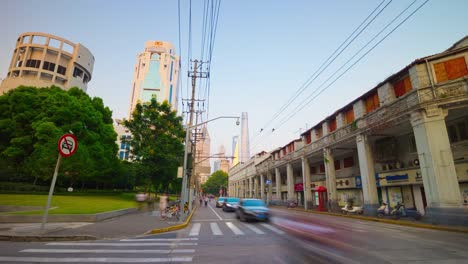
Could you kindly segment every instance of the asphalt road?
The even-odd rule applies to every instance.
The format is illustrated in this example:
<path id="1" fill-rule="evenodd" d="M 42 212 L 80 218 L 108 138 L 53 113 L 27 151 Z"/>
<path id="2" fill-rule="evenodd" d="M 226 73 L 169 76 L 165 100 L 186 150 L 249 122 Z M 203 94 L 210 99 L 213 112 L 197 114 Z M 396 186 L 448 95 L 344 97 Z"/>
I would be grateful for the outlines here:
<path id="1" fill-rule="evenodd" d="M 183 263 L 187 262 L 198 263 L 426 263 L 468 263 L 468 235 L 464 234 L 399 226 L 324 215 L 318 215 L 289 210 L 272 209 L 274 217 L 270 223 L 243 223 L 237 220 L 234 213 L 226 213 L 212 203 L 207 207 L 199 208 L 194 215 L 190 225 L 183 230 L 162 234 L 124 239 L 83 242 L 52 242 L 34 243 L 0 242 L 0 263 Z"/>

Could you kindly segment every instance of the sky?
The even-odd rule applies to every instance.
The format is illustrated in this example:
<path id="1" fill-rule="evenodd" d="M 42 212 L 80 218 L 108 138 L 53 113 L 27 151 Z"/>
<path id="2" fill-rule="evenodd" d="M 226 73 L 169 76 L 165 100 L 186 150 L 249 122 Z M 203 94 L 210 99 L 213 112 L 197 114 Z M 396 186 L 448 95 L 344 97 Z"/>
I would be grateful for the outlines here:
<path id="1" fill-rule="evenodd" d="M 420 9 L 317 97 L 317 92 L 328 86 L 327 80 L 413 0 L 365 0 L 357 1 L 335 0 L 321 1 L 239 0 L 221 1 L 211 63 L 209 95 L 203 92 L 197 98 L 209 100 L 209 110 L 203 120 L 224 116 L 240 116 L 242 112 L 248 112 L 250 137 L 251 155 L 263 150 L 270 151 L 299 138 L 300 133 L 323 120 L 417 58 L 441 52 L 468 34 L 468 0 L 431 0 Z M 190 0 L 180 0 L 180 35 L 179 31 L 178 0 L 89 1 L 51 0 L 0 0 L 0 78 L 5 78 L 17 36 L 25 32 L 42 32 L 52 34 L 86 46 L 95 56 L 94 72 L 87 91 L 91 97 L 100 97 L 113 112 L 113 118 L 127 118 L 129 109 L 131 85 L 137 54 L 143 51 L 145 40 L 161 40 L 173 43 L 182 61 L 180 98 L 188 98 L 187 66 L 189 61 L 201 58 L 202 27 L 204 1 L 192 0 L 191 41 L 189 41 Z M 381 12 L 343 52 L 277 117 L 278 112 L 289 100 L 361 23 L 381 2 Z M 212 154 L 218 153 L 219 145 L 225 145 L 227 155 L 231 154 L 232 137 L 241 132 L 234 119 L 219 119 L 208 123 Z M 410 8 L 351 62 L 357 59 L 426 0 L 417 0 Z M 308 102 L 305 107 L 295 108 L 302 102 Z M 338 77 L 344 70 L 336 72 Z"/>

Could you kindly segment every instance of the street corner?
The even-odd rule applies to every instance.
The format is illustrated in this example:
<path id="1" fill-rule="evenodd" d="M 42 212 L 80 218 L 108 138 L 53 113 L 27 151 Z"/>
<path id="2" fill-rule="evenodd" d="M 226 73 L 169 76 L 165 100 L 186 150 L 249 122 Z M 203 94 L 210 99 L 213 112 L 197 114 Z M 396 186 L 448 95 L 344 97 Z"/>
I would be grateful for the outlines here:
<path id="1" fill-rule="evenodd" d="M 195 207 L 184 222 L 180 224 L 168 226 L 166 227 L 153 229 L 145 233 L 145 235 L 157 234 L 169 232 L 179 230 L 185 228 L 190 222 L 193 215 L 197 208 Z"/>

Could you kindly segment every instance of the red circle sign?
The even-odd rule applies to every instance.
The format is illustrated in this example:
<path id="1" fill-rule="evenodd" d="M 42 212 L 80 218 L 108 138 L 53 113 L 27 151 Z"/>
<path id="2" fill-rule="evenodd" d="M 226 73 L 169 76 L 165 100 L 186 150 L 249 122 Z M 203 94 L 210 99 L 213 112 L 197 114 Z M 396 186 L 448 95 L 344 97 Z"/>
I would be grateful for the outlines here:
<path id="1" fill-rule="evenodd" d="M 58 142 L 58 149 L 60 153 L 60 155 L 64 157 L 68 157 L 70 156 L 76 151 L 78 144 L 77 140 L 75 136 L 71 134 L 66 134 L 62 136 Z"/>

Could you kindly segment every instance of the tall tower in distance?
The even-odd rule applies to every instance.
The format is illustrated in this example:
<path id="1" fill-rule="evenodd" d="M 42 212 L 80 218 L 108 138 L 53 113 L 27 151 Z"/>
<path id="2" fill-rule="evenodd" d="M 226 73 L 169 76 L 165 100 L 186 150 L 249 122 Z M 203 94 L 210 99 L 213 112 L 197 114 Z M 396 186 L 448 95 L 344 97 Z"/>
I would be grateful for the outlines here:
<path id="1" fill-rule="evenodd" d="M 240 157 L 239 162 L 246 162 L 250 157 L 249 135 L 248 126 L 248 113 L 246 112 L 242 112 L 241 121 L 241 129 L 240 150 Z"/>
<path id="2" fill-rule="evenodd" d="M 171 43 L 163 41 L 146 41 L 144 52 L 138 54 L 134 70 L 134 76 L 132 84 L 131 99 L 129 118 L 138 103 L 149 102 L 153 97 L 159 102 L 167 100 L 175 111 L 177 108 L 177 86 L 179 78 L 179 67 L 180 57 L 175 55 L 174 48 Z"/>

